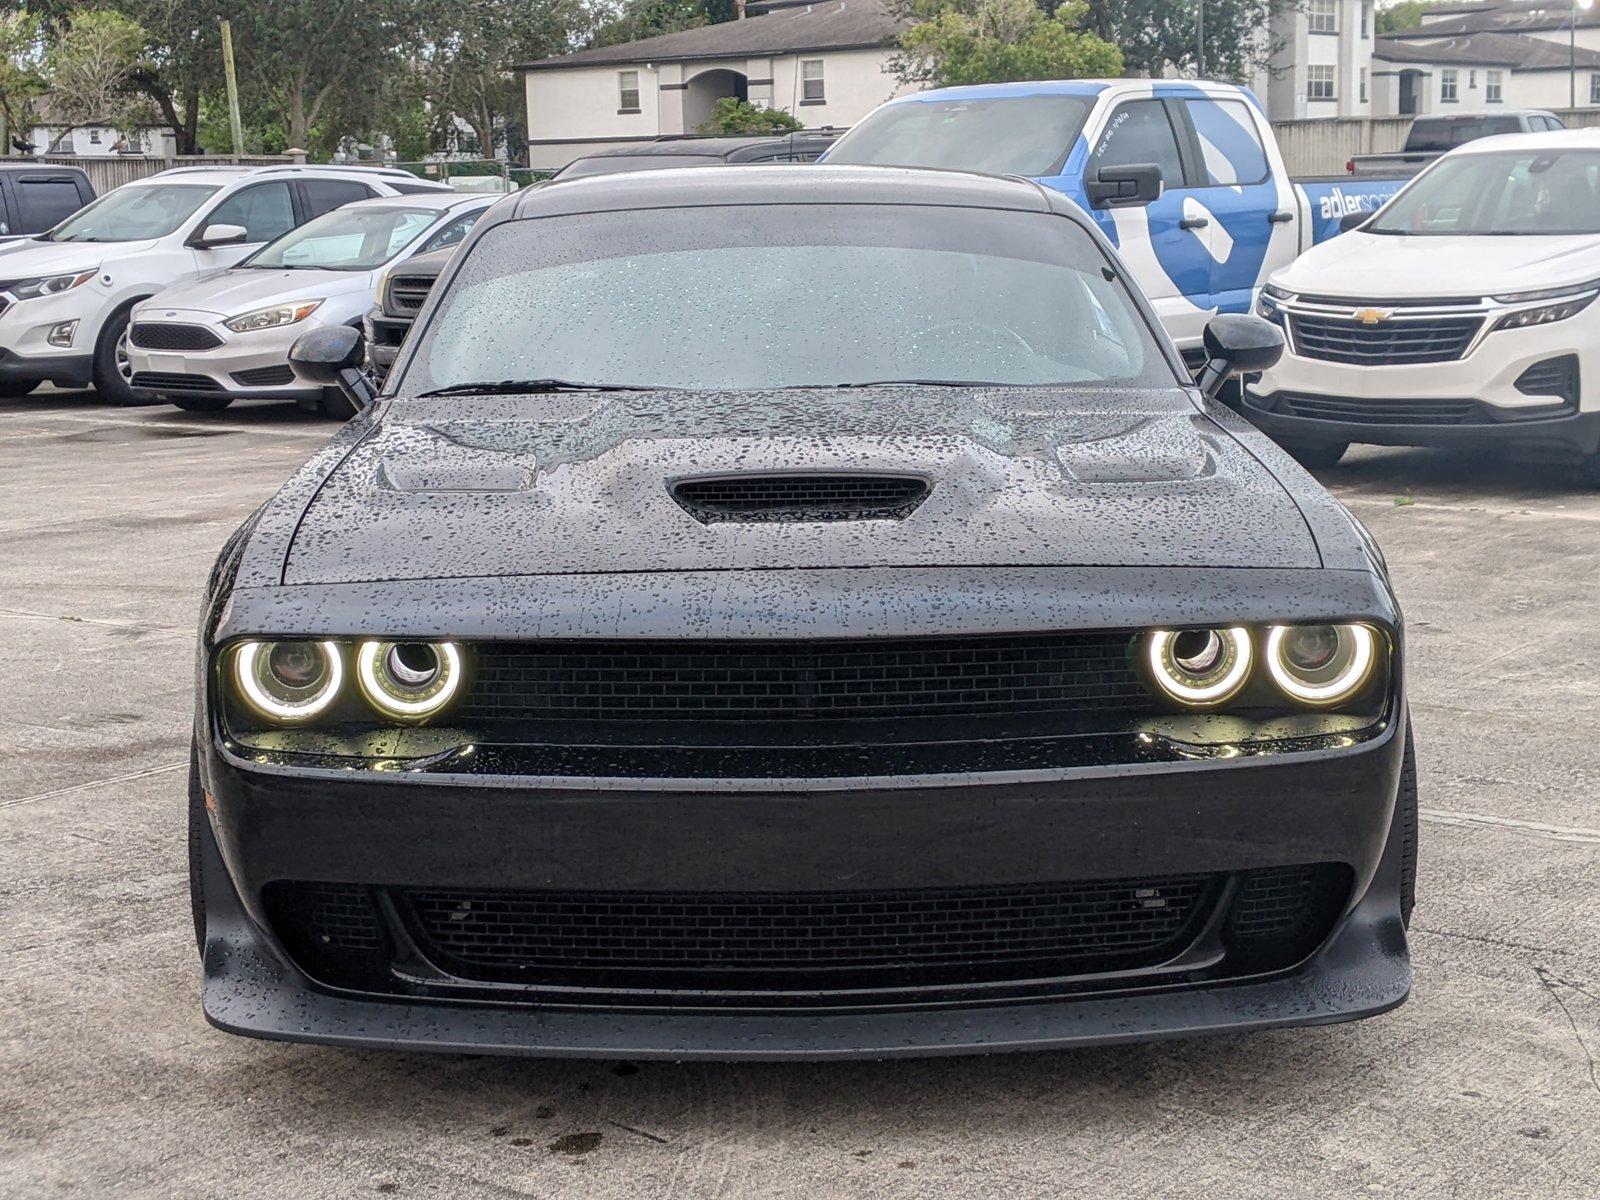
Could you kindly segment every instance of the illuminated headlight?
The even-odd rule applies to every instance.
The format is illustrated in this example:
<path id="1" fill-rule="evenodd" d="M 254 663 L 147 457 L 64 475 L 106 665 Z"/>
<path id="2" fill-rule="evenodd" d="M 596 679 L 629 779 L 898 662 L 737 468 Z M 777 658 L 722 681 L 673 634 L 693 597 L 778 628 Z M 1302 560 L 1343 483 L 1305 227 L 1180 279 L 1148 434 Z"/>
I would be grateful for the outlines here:
<path id="1" fill-rule="evenodd" d="M 362 693 L 378 712 L 396 719 L 419 721 L 441 712 L 459 692 L 463 676 L 460 647 L 448 642 L 390 642 L 369 640 L 361 643 L 356 652 L 357 674 Z"/>
<path id="2" fill-rule="evenodd" d="M 234 660 L 234 677 L 240 694 L 249 705 L 262 715 L 280 722 L 292 722 L 311 718 L 327 709 L 339 693 L 343 680 L 343 665 L 338 646 L 330 641 L 282 641 L 278 642 L 247 642 L 238 647 Z"/>
<path id="3" fill-rule="evenodd" d="M 1177 630 L 1156 630 L 1147 635 L 1144 650 L 1145 665 L 1152 682 L 1165 696 L 1183 706 L 1193 708 L 1210 708 L 1226 703 L 1244 687 L 1250 676 L 1253 654 L 1250 636 L 1244 628 Z"/>
<path id="4" fill-rule="evenodd" d="M 290 305 L 278 306 L 256 310 L 224 321 L 225 327 L 236 333 L 242 333 L 294 324 L 304 319 L 317 309 L 323 301 L 318 299 Z"/>
<path id="5" fill-rule="evenodd" d="M 1288 697 L 1303 704 L 1318 707 L 1333 706 L 1355 697 L 1369 681 L 1378 659 L 1378 635 L 1366 624 L 1324 624 L 1270 627 L 1266 637 L 1265 654 L 1268 670 L 1275 684 Z"/>
<path id="6" fill-rule="evenodd" d="M 6 287 L 16 299 L 23 300 L 61 293 L 83 285 L 95 277 L 98 268 L 89 270 L 58 275 L 13 281 Z"/>
<path id="7" fill-rule="evenodd" d="M 1499 318 L 1492 327 L 1496 330 L 1524 328 L 1558 322 L 1572 317 L 1588 306 L 1599 292 L 1591 292 L 1550 304 L 1506 314 Z"/>

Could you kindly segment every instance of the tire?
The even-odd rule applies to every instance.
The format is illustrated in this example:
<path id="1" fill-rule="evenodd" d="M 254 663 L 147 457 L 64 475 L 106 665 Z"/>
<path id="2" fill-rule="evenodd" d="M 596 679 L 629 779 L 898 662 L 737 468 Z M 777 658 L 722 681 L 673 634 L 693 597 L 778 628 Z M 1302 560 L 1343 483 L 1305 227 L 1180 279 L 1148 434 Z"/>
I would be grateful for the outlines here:
<path id="1" fill-rule="evenodd" d="M 0 382 L 0 398 L 15 398 L 25 396 L 33 392 L 39 385 L 40 381 L 34 380 L 17 380 Z"/>
<path id="2" fill-rule="evenodd" d="M 128 373 L 126 334 L 130 321 L 131 305 L 113 313 L 107 320 L 97 340 L 92 362 L 92 381 L 95 390 L 102 400 L 118 406 L 128 406 L 142 402 L 144 398 L 132 387 Z"/>
<path id="3" fill-rule="evenodd" d="M 346 421 L 354 417 L 360 411 L 339 387 L 329 387 L 323 389 L 319 407 L 323 416 L 333 420 Z"/>
<path id="4" fill-rule="evenodd" d="M 1578 471 L 1580 480 L 1589 486 L 1600 488 L 1600 451 L 1586 457 L 1580 464 Z"/>
<path id="5" fill-rule="evenodd" d="M 1409 928 L 1415 904 L 1419 840 L 1419 813 L 1418 786 L 1412 729 L 1408 718 L 1406 729 L 1406 743 L 1396 809 L 1396 820 L 1400 821 L 1402 832 L 1402 849 L 1401 912 L 1404 925 Z"/>
<path id="6" fill-rule="evenodd" d="M 193 396 L 168 396 L 162 397 L 178 408 L 190 412 L 214 412 L 223 410 L 231 404 L 234 397 L 227 395 L 197 395 Z"/>
<path id="7" fill-rule="evenodd" d="M 197 948 L 203 958 L 205 947 L 206 921 L 202 840 L 207 822 L 205 807 L 204 791 L 200 781 L 197 746 L 192 743 L 188 790 L 188 861 L 191 909 Z"/>
<path id="8" fill-rule="evenodd" d="M 1280 445 L 1299 462 L 1307 468 L 1323 468 L 1335 466 L 1342 458 L 1349 448 L 1349 442 L 1320 442 L 1312 443 L 1284 442 Z"/>

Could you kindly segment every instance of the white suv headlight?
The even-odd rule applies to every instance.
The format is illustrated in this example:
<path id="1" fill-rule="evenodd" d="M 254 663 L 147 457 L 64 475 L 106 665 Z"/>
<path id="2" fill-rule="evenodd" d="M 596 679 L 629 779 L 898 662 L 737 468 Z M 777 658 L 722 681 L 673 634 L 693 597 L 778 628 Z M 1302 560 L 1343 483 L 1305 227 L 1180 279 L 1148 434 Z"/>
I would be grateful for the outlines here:
<path id="1" fill-rule="evenodd" d="M 255 310 L 227 320 L 224 325 L 233 332 L 241 333 L 294 324 L 304 319 L 317 309 L 323 301 L 318 299 Z"/>
<path id="2" fill-rule="evenodd" d="M 12 281 L 5 287 L 19 300 L 23 300 L 61 293 L 82 285 L 94 278 L 98 271 L 98 267 L 87 270 L 57 275 Z"/>

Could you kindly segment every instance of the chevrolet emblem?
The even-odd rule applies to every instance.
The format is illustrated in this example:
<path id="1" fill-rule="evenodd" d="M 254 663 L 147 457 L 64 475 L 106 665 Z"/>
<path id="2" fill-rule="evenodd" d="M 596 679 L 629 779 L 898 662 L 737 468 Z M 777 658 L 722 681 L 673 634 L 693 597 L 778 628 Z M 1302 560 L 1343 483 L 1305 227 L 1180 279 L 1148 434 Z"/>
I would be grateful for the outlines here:
<path id="1" fill-rule="evenodd" d="M 1352 317 L 1356 320 L 1367 326 L 1375 325 L 1388 319 L 1392 316 L 1394 310 L 1370 307 L 1353 310 Z"/>

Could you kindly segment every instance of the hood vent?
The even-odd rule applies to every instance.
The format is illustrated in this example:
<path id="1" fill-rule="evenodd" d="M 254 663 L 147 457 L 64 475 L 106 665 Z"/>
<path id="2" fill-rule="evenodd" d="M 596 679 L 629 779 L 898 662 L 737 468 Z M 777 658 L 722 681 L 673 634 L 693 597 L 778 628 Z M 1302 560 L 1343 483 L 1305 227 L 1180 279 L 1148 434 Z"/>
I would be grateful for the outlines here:
<path id="1" fill-rule="evenodd" d="M 722 522 L 801 522 L 904 519 L 922 503 L 931 489 L 927 479 L 910 474 L 830 473 L 785 473 L 748 473 L 681 480 L 671 486 L 672 498 L 698 521 L 706 524 Z"/>

